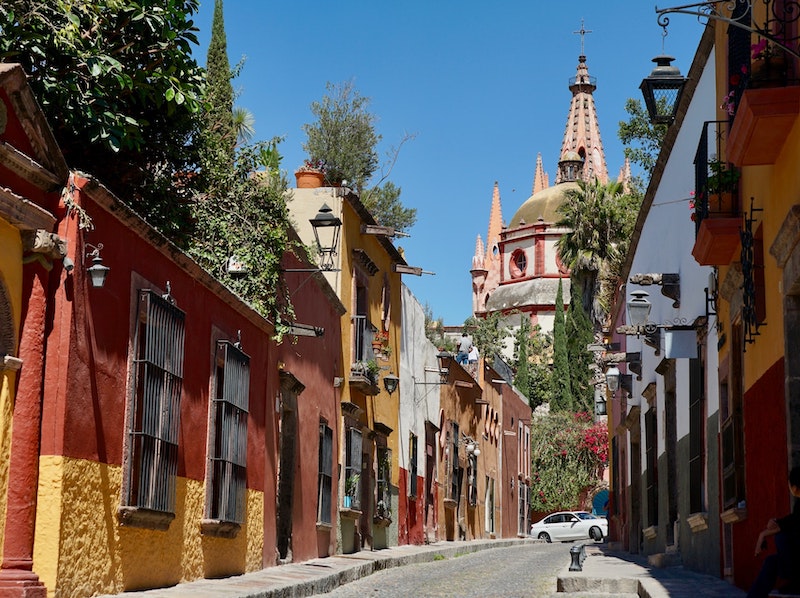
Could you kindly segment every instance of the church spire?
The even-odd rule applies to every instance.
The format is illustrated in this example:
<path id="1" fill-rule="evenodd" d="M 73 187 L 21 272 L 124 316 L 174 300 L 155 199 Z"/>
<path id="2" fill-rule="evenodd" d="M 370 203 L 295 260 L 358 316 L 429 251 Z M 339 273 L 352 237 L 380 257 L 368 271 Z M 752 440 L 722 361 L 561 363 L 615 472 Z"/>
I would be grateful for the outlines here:
<path id="1" fill-rule="evenodd" d="M 485 255 L 484 247 L 483 242 L 480 235 L 478 235 L 476 240 L 475 253 L 473 257 L 472 266 L 472 270 L 480 270 L 484 269 Z"/>
<path id="2" fill-rule="evenodd" d="M 576 76 L 570 80 L 569 88 L 572 93 L 572 99 L 562 146 L 556 183 L 579 179 L 589 181 L 596 178 L 603 184 L 608 183 L 608 175 L 593 93 L 596 88 L 596 78 L 589 76 L 585 55 L 580 54 Z M 583 50 L 583 35 L 588 32 L 581 24 L 581 44 Z M 579 166 L 577 173 L 574 167 Z"/>
<path id="3" fill-rule="evenodd" d="M 532 191 L 532 195 L 537 193 L 540 191 L 549 187 L 549 176 L 544 172 L 541 153 L 538 153 L 537 156 L 535 173 Z"/>
<path id="4" fill-rule="evenodd" d="M 499 187 L 498 182 L 495 180 L 493 191 L 492 202 L 486 244 L 486 249 L 490 260 L 497 255 L 497 248 L 499 247 L 500 235 L 503 228 L 502 212 L 501 207 Z"/>
<path id="5" fill-rule="evenodd" d="M 630 161 L 628 157 L 626 157 L 623 166 L 621 167 L 619 175 L 617 181 L 622 184 L 622 187 L 625 193 L 629 193 L 631 190 L 632 174 L 631 170 Z"/>

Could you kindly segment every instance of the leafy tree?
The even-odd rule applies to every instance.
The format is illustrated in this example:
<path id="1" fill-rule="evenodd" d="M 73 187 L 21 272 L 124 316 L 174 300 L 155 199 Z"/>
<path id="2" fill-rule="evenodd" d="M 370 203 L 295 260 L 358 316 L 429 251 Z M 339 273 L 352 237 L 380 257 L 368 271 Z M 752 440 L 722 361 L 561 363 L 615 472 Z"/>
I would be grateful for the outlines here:
<path id="1" fill-rule="evenodd" d="M 608 462 L 608 432 L 605 422 L 594 423 L 588 413 L 552 412 L 548 414 L 534 417 L 531 428 L 532 484 L 531 506 L 534 511 L 547 512 L 582 508 L 587 496 L 602 483 L 602 473 Z"/>
<path id="2" fill-rule="evenodd" d="M 378 166 L 379 160 L 376 147 L 381 138 L 375 129 L 376 117 L 368 111 L 369 99 L 360 95 L 351 81 L 335 85 L 329 82 L 326 85 L 327 93 L 320 102 L 312 102 L 311 111 L 316 119 L 315 123 L 302 125 L 308 137 L 303 147 L 313 162 L 324 161 L 327 181 L 333 184 L 339 184 L 344 180 L 348 180 L 348 185 L 360 192 L 364 189 Z"/>
<path id="3" fill-rule="evenodd" d="M 456 344 L 454 340 L 446 335 L 444 331 L 444 325 L 443 318 L 435 318 L 431 306 L 426 302 L 423 308 L 425 332 L 428 339 L 439 349 L 449 352 L 454 352 L 456 349 Z"/>
<path id="4" fill-rule="evenodd" d="M 205 163 L 209 187 L 205 194 L 199 195 L 194 205 L 194 214 L 203 233 L 194 239 L 188 251 L 197 262 L 278 326 L 278 336 L 286 329 L 281 325 L 291 317 L 292 309 L 284 287 L 280 267 L 281 258 L 287 250 L 293 249 L 288 242 L 289 218 L 285 201 L 286 181 L 279 176 L 259 175 L 263 152 L 277 152 L 278 139 L 237 149 L 233 169 L 212 160 Z M 242 276 L 228 271 L 227 264 L 231 256 L 243 265 L 246 275 Z"/>
<path id="5" fill-rule="evenodd" d="M 594 387 L 592 383 L 590 365 L 594 363 L 594 355 L 587 350 L 587 345 L 593 342 L 594 338 L 592 326 L 583 306 L 577 284 L 571 284 L 571 298 L 565 321 L 568 361 L 570 369 L 570 380 L 574 409 L 578 411 L 594 412 Z"/>
<path id="6" fill-rule="evenodd" d="M 484 318 L 478 318 L 471 316 L 464 322 L 463 331 L 471 335 L 474 344 L 478 349 L 481 355 L 490 360 L 494 355 L 502 353 L 504 346 L 504 342 L 508 335 L 508 327 L 503 323 L 504 318 L 501 312 L 492 312 Z"/>
<path id="7" fill-rule="evenodd" d="M 417 209 L 404 207 L 400 200 L 401 189 L 394 185 L 391 181 L 387 181 L 383 186 L 374 188 L 364 196 L 363 203 L 380 225 L 392 227 L 397 231 L 406 231 L 412 227 L 416 220 Z"/>
<path id="8" fill-rule="evenodd" d="M 531 339 L 531 354 L 532 358 L 529 377 L 529 404 L 533 410 L 541 405 L 550 403 L 553 399 L 554 394 L 553 357 L 553 339 L 551 334 L 542 334 L 538 324 L 534 329 Z"/>
<path id="9" fill-rule="evenodd" d="M 553 334 L 553 360 L 554 364 L 553 375 L 553 396 L 550 405 L 552 411 L 570 411 L 573 407 L 573 399 L 571 391 L 570 372 L 565 323 L 562 279 L 559 278 L 558 288 L 555 303 L 555 312 Z"/>
<path id="10" fill-rule="evenodd" d="M 196 115 L 200 107 L 204 79 L 203 72 L 191 55 L 191 44 L 197 43 L 192 15 L 198 10 L 198 0 L 146 3 L 130 0 L 99 0 L 91 3 L 71 0 L 4 0 L 0 5 L 0 61 L 21 63 L 70 166 L 94 173 L 145 218 L 180 243 L 191 230 L 187 207 L 194 179 L 184 176 L 197 160 L 191 143 L 197 130 Z"/>
<path id="11" fill-rule="evenodd" d="M 638 99 L 629 98 L 625 104 L 625 110 L 629 116 L 628 121 L 620 121 L 618 125 L 618 135 L 624 147 L 624 154 L 632 163 L 640 165 L 649 179 L 658 157 L 668 127 L 664 124 L 653 125 L 650 121 L 648 114 Z M 639 181 L 638 188 L 645 186 Z"/>
<path id="12" fill-rule="evenodd" d="M 399 154 L 400 147 L 413 136 L 406 135 L 398 147 L 389 152 L 387 165 L 380 174 L 378 182 L 369 187 L 373 177 L 379 170 L 379 158 L 376 148 L 381 139 L 375 128 L 376 117 L 368 111 L 369 99 L 360 95 L 351 82 L 335 85 L 329 82 L 326 86 L 327 94 L 321 101 L 312 103 L 311 110 L 316 119 L 314 123 L 302 125 L 308 137 L 302 148 L 308 153 L 310 163 L 323 163 L 327 183 L 337 185 L 346 180 L 348 185 L 359 193 L 365 205 L 379 224 L 403 231 L 410 229 L 416 221 L 416 209 L 404 207 L 400 199 L 401 188 L 386 180 Z"/>
<path id="13" fill-rule="evenodd" d="M 292 314 L 292 307 L 284 287 L 280 267 L 280 260 L 286 251 L 292 249 L 288 242 L 289 218 L 285 200 L 286 182 L 279 172 L 281 158 L 277 148 L 279 139 L 250 146 L 236 144 L 240 133 L 234 126 L 231 79 L 233 75 L 228 61 L 221 0 L 216 0 L 211 42 L 208 54 L 208 99 L 203 116 L 202 142 L 199 157 L 202 191 L 196 194 L 192 205 L 194 218 L 201 232 L 192 239 L 189 252 L 199 263 L 266 317 L 276 323 L 278 338 L 283 333 Z M 232 271 L 227 267 L 231 259 L 241 265 L 240 272 Z"/>

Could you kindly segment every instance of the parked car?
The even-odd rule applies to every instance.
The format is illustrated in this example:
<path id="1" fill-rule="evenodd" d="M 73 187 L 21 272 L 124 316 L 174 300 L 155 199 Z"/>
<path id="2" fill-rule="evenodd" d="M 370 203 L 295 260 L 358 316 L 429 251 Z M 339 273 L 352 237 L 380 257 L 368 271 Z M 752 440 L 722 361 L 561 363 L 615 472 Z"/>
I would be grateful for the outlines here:
<path id="1" fill-rule="evenodd" d="M 597 516 L 587 512 L 579 511 L 567 511 L 554 513 L 531 525 L 531 536 L 547 542 L 556 541 L 569 541 L 587 538 L 600 542 L 608 533 L 608 522 L 606 518 Z"/>

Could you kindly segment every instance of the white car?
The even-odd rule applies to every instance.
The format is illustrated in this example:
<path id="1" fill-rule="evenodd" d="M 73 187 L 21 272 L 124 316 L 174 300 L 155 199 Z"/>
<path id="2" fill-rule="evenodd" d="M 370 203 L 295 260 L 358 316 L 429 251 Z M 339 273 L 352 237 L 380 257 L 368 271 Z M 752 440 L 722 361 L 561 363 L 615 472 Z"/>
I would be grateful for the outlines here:
<path id="1" fill-rule="evenodd" d="M 566 511 L 551 514 L 531 526 L 531 536 L 547 542 L 556 541 L 572 541 L 586 538 L 601 542 L 608 533 L 608 522 L 606 518 L 597 516 L 587 512 L 579 511 Z"/>

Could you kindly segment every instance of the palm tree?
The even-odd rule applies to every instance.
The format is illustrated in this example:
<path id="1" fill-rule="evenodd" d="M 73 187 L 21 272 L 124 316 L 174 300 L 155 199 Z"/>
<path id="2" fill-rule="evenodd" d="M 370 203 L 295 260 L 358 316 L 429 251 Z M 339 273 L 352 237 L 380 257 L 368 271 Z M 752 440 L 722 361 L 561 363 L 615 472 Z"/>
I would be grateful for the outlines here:
<path id="1" fill-rule="evenodd" d="M 578 180 L 578 189 L 568 191 L 566 200 L 559 209 L 563 217 L 557 224 L 570 230 L 559 238 L 557 247 L 562 261 L 571 269 L 574 282 L 580 285 L 582 302 L 595 325 L 603 324 L 608 314 L 608 293 L 613 291 L 613 284 L 625 255 L 641 202 L 640 196 L 624 194 L 622 182 L 611 182 L 604 184 L 595 180 L 589 183 Z"/>
<path id="2" fill-rule="evenodd" d="M 253 114 L 247 108 L 235 106 L 232 113 L 233 119 L 232 123 L 237 145 L 247 144 L 253 137 L 255 133 L 254 124 L 255 120 Z"/>

